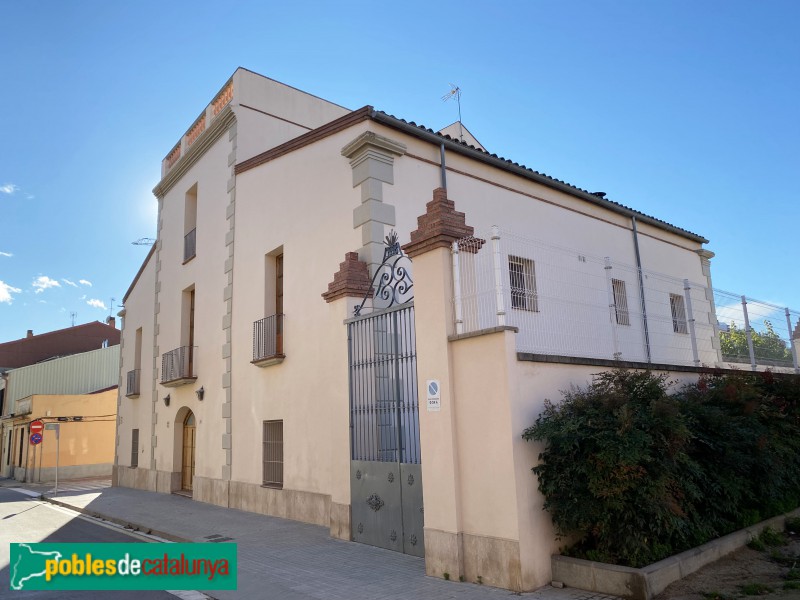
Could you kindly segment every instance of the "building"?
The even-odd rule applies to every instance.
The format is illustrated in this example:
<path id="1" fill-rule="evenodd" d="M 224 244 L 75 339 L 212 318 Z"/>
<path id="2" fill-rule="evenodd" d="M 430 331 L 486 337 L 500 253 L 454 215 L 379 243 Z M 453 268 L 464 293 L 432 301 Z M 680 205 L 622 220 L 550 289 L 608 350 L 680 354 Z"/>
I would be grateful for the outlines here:
<path id="1" fill-rule="evenodd" d="M 558 546 L 531 471 L 540 449 L 520 438 L 549 398 L 558 398 L 560 389 L 587 382 L 599 367 L 655 368 L 689 378 L 704 366 L 724 366 L 706 240 L 701 236 L 488 153 L 460 126 L 438 133 L 367 107 L 352 111 L 239 68 L 162 161 L 162 179 L 153 191 L 158 199 L 157 240 L 124 298 L 120 397 L 114 478 L 117 485 L 190 494 L 196 500 L 328 526 L 333 536 L 426 557 L 426 572 L 527 591 L 550 581 L 550 556 Z"/>
<path id="2" fill-rule="evenodd" d="M 116 345 L 54 359 L 9 371 L 5 377 L 7 403 L 5 412 L 0 416 L 0 475 L 24 481 L 52 481 L 58 465 L 59 479 L 111 475 L 114 456 L 114 437 L 116 418 L 116 404 L 119 370 L 120 346 Z M 45 428 L 41 444 L 35 445 L 30 442 L 30 423 L 35 420 L 58 424 L 60 429 L 58 443 L 54 431 Z"/>
<path id="3" fill-rule="evenodd" d="M 105 324 L 97 321 L 36 335 L 32 330 L 28 330 L 26 337 L 0 344 L 0 373 L 16 368 L 23 367 L 55 358 L 119 344 L 120 338 L 120 332 L 115 326 L 115 318 L 110 317 Z"/>

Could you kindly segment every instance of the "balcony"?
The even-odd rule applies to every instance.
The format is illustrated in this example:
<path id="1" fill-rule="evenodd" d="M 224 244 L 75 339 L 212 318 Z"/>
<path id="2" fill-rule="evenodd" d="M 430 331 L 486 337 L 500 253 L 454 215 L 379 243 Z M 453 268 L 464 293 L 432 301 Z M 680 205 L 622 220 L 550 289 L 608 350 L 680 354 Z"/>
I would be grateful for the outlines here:
<path id="1" fill-rule="evenodd" d="M 281 363 L 286 358 L 283 349 L 283 314 L 276 314 L 254 322 L 253 329 L 253 359 L 251 363 L 259 367 L 264 367 Z"/>
<path id="2" fill-rule="evenodd" d="M 183 385 L 190 384 L 196 381 L 197 377 L 194 367 L 194 352 L 195 348 L 191 346 L 183 346 L 163 354 L 162 356 L 161 385 L 168 387 L 177 387 Z"/>
<path id="3" fill-rule="evenodd" d="M 185 235 L 184 242 L 184 264 L 196 256 L 196 228 Z"/>
<path id="4" fill-rule="evenodd" d="M 127 378 L 126 397 L 131 398 L 138 398 L 140 394 L 140 369 L 135 369 L 127 372 Z"/>

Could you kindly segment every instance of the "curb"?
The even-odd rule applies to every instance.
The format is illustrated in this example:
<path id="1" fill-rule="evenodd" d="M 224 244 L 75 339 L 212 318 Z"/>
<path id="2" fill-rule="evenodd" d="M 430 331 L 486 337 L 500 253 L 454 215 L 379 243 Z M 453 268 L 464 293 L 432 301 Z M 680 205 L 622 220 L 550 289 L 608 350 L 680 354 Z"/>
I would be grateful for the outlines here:
<path id="1" fill-rule="evenodd" d="M 152 528 L 146 525 L 132 522 L 75 506 L 46 496 L 43 493 L 38 499 L 88 516 L 107 521 L 134 531 L 156 536 L 177 543 L 195 543 L 191 539 L 183 537 L 167 532 Z"/>

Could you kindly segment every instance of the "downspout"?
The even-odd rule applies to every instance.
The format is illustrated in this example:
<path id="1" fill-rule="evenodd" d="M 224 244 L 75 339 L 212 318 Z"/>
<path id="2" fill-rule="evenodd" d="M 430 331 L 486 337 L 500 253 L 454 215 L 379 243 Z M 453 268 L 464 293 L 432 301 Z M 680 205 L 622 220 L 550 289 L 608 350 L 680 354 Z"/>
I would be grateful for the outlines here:
<path id="1" fill-rule="evenodd" d="M 645 297 L 642 267 L 638 238 L 637 223 L 636 216 L 631 217 L 636 262 L 641 302 L 644 334 L 647 362 L 651 364 L 651 353 Z"/>
<path id="2" fill-rule="evenodd" d="M 447 189 L 446 176 L 445 144 L 441 142 L 440 149 L 440 187 L 446 190 Z"/>

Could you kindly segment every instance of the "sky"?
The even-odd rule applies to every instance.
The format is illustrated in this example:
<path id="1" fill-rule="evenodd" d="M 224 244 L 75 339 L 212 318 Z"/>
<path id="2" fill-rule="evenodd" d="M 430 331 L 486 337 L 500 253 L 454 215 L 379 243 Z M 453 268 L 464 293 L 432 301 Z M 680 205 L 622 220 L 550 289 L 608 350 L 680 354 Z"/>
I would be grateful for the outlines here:
<path id="1" fill-rule="evenodd" d="M 120 311 L 121 300 L 150 248 L 130 243 L 155 234 L 157 203 L 151 191 L 160 179 L 160 162 L 239 65 L 352 109 L 368 105 L 437 130 L 458 119 L 457 106 L 440 99 L 454 83 L 462 89 L 462 121 L 489 151 L 588 190 L 709 238 L 714 287 L 800 310 L 800 199 L 795 189 L 800 169 L 800 1 L 672 0 L 573 0 L 393 2 L 150 1 L 0 0 L 0 338 L 3 342 L 72 325 L 103 319 Z"/>

